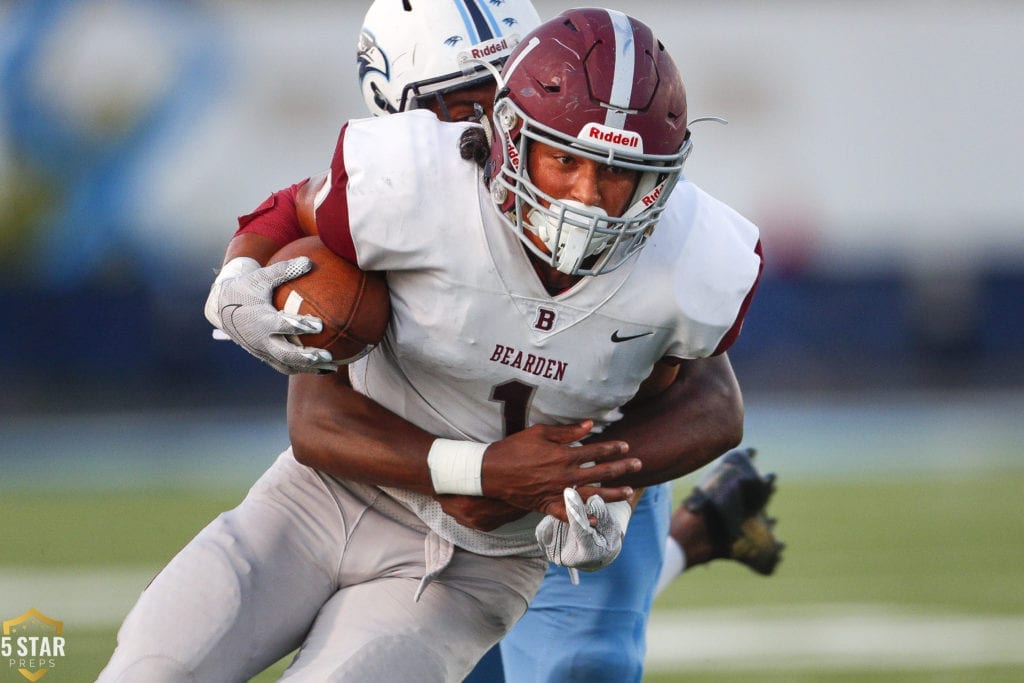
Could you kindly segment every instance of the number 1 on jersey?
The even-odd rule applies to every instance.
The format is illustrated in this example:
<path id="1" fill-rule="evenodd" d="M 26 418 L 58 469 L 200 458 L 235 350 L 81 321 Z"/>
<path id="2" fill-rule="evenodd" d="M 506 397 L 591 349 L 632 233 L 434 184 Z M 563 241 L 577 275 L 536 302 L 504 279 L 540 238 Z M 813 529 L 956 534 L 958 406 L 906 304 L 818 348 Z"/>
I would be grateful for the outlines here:
<path id="1" fill-rule="evenodd" d="M 527 425 L 527 418 L 536 386 L 521 382 L 517 380 L 511 380 L 494 386 L 491 391 L 490 400 L 502 404 L 503 433 L 506 437 L 525 429 Z"/>

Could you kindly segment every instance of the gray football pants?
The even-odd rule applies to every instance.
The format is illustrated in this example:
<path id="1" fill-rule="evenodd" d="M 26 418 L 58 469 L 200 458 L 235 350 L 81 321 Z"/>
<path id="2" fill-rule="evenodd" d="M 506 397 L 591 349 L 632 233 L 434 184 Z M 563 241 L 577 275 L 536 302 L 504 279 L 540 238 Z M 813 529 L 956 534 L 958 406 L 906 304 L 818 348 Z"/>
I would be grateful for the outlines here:
<path id="1" fill-rule="evenodd" d="M 297 681 L 460 681 L 478 660 L 521 617 L 544 575 L 546 562 L 535 558 L 482 556 L 456 548 L 443 571 L 413 600 L 427 567 L 425 557 L 438 540 L 414 515 L 396 522 L 394 509 L 386 516 L 367 499 L 340 485 L 328 486 L 317 472 L 296 462 L 288 450 L 267 470 L 238 507 L 222 514 L 201 531 L 157 576 L 122 623 L 115 652 L 98 680 L 132 682 L 198 681 L 216 683 L 247 680 L 294 649 L 301 648 L 282 679 Z"/>

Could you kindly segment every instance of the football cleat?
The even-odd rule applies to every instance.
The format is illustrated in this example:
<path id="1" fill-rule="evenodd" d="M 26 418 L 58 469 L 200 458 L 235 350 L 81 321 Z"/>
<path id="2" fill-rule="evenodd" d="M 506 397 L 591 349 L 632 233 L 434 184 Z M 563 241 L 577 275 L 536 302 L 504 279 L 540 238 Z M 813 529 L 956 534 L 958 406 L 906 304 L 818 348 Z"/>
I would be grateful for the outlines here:
<path id="1" fill-rule="evenodd" d="M 682 504 L 688 511 L 704 516 L 717 555 L 735 560 L 766 576 L 773 573 L 785 546 L 775 535 L 775 519 L 767 516 L 765 509 L 775 490 L 775 474 L 760 475 L 752 460 L 757 451 L 752 448 L 739 448 L 728 452 L 712 467 Z"/>

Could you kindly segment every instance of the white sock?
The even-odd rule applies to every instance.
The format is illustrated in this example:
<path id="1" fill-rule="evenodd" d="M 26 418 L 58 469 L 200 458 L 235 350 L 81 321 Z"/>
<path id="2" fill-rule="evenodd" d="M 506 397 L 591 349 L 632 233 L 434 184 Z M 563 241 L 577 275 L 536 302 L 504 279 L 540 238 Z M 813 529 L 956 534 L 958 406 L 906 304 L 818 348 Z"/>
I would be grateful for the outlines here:
<path id="1" fill-rule="evenodd" d="M 664 558 L 654 595 L 659 595 L 671 582 L 685 571 L 686 565 L 685 552 L 678 542 L 669 535 L 666 539 Z"/>

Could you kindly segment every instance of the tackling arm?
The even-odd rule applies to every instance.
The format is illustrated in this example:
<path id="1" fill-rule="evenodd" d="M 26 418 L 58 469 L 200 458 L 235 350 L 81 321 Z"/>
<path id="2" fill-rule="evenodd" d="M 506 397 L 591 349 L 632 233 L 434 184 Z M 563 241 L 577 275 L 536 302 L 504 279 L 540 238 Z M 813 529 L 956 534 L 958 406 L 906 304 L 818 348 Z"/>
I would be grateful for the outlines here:
<path id="1" fill-rule="evenodd" d="M 288 398 L 288 424 L 294 454 L 298 462 L 340 478 L 436 495 L 428 456 L 436 437 L 352 389 L 344 373 L 332 375 L 293 375 L 290 380 Z M 573 448 L 572 444 L 584 438 L 594 425 L 588 420 L 572 425 L 535 425 L 486 446 L 480 467 L 482 499 L 491 499 L 521 510 L 532 510 L 566 519 L 563 489 L 577 486 L 582 496 L 600 495 L 607 502 L 625 500 L 633 494 L 632 487 L 593 485 L 589 482 L 615 480 L 640 468 L 640 460 L 627 456 L 628 446 L 620 440 L 606 440 Z M 504 505 L 493 514 L 510 512 Z M 594 467 L 582 467 L 594 461 Z"/>
<path id="2" fill-rule="evenodd" d="M 625 417 L 592 439 L 626 440 L 631 446 L 630 454 L 643 462 L 642 470 L 613 482 L 635 486 L 646 486 L 674 479 L 694 471 L 740 443 L 743 435 L 744 408 L 740 388 L 727 355 L 722 354 L 708 358 L 682 361 L 671 371 L 675 361 L 662 360 L 635 400 L 624 408 Z"/>
<path id="3" fill-rule="evenodd" d="M 289 382 L 287 409 L 289 433 L 294 454 L 299 462 L 336 477 L 369 483 L 399 487 L 424 493 L 432 493 L 426 455 L 435 437 L 351 388 L 346 371 L 324 376 L 293 376 Z"/>

